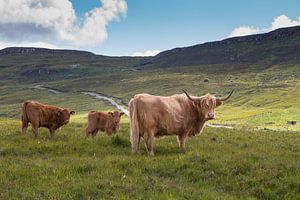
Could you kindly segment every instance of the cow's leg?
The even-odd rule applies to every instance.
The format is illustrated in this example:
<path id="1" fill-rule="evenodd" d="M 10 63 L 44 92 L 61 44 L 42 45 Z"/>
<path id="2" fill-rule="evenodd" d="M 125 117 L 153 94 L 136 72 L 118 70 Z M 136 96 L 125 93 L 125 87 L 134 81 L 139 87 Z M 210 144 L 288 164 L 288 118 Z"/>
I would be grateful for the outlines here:
<path id="1" fill-rule="evenodd" d="M 134 154 L 138 154 L 140 150 L 140 143 L 141 137 L 140 135 L 137 135 L 133 138 L 131 138 L 132 148 L 132 153 Z"/>
<path id="2" fill-rule="evenodd" d="M 153 156 L 154 156 L 153 146 L 154 138 L 154 133 L 152 132 L 147 132 L 149 133 L 145 133 L 144 136 L 143 136 L 146 149 L 147 149 L 148 155 Z"/>
<path id="3" fill-rule="evenodd" d="M 139 153 L 140 145 L 140 140 L 141 136 L 137 134 L 133 135 L 131 135 L 131 139 L 130 137 L 131 141 L 132 149 L 132 153 L 135 154 Z"/>
<path id="4" fill-rule="evenodd" d="M 22 134 L 26 134 L 26 133 L 28 126 L 29 122 L 24 120 L 22 120 Z"/>
<path id="5" fill-rule="evenodd" d="M 88 126 L 86 129 L 86 137 L 90 137 L 88 136 L 92 135 L 92 132 Z"/>
<path id="6" fill-rule="evenodd" d="M 139 153 L 140 149 L 140 144 L 141 136 L 139 134 L 137 141 L 137 150 Z"/>
<path id="7" fill-rule="evenodd" d="M 32 124 L 32 128 L 33 136 L 36 138 L 38 135 L 38 125 L 34 124 Z"/>
<path id="8" fill-rule="evenodd" d="M 85 133 L 86 131 L 86 137 L 89 137 L 90 133 L 88 129 L 87 127 Z"/>
<path id="9" fill-rule="evenodd" d="M 49 127 L 49 131 L 50 133 L 51 139 L 53 139 L 55 135 L 55 129 L 51 127 L 50 129 Z"/>
<path id="10" fill-rule="evenodd" d="M 97 134 L 99 130 L 98 129 L 94 129 L 96 130 L 93 130 L 91 134 L 92 136 L 93 139 Z"/>
<path id="11" fill-rule="evenodd" d="M 186 152 L 186 146 L 185 145 L 187 137 L 187 134 L 182 134 L 177 136 L 178 142 L 180 149 L 184 152 Z"/>

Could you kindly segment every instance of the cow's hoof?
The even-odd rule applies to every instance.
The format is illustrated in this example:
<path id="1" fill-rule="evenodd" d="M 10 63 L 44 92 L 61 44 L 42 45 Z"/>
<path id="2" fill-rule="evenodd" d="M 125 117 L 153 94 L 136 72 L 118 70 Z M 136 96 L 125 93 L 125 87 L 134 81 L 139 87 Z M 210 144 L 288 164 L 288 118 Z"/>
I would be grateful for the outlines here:
<path id="1" fill-rule="evenodd" d="M 182 148 L 181 151 L 182 153 L 186 153 L 187 151 L 187 149 L 186 148 Z"/>
<path id="2" fill-rule="evenodd" d="M 141 153 L 138 151 L 132 151 L 132 155 L 139 155 Z"/>
<path id="3" fill-rule="evenodd" d="M 148 156 L 154 156 L 154 152 L 150 152 L 149 151 Z"/>

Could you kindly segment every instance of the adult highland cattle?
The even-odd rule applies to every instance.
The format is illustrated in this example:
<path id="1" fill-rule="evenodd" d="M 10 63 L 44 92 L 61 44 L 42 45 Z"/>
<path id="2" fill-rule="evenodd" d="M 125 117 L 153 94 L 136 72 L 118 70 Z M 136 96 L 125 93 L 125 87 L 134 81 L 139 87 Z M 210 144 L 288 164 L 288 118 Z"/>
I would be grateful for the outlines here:
<path id="1" fill-rule="evenodd" d="M 37 137 L 38 133 L 38 129 L 39 127 L 43 127 L 48 128 L 51 135 L 51 137 L 53 137 L 56 130 L 62 126 L 68 123 L 71 115 L 76 113 L 73 111 L 69 111 L 68 109 L 62 108 L 55 106 L 43 104 L 36 101 L 27 101 L 23 103 L 22 108 L 21 114 L 22 128 L 22 133 L 25 134 L 27 130 L 29 122 L 32 126 L 32 131 L 34 136 Z"/>
<path id="2" fill-rule="evenodd" d="M 211 120 L 215 118 L 215 108 L 221 105 L 223 101 L 229 100 L 234 90 L 233 89 L 227 97 L 218 98 L 210 94 L 198 97 L 189 95 L 185 90 L 183 94 L 163 97 L 146 94 L 137 94 L 131 99 L 129 103 L 130 121 L 132 152 L 136 154 L 139 150 L 140 137 L 143 137 L 146 148 L 149 155 L 154 155 L 153 146 L 154 137 L 157 137 L 167 135 L 177 135 L 179 146 L 184 152 L 186 149 L 185 144 L 187 137 L 190 137 L 202 132 L 206 121 Z"/>

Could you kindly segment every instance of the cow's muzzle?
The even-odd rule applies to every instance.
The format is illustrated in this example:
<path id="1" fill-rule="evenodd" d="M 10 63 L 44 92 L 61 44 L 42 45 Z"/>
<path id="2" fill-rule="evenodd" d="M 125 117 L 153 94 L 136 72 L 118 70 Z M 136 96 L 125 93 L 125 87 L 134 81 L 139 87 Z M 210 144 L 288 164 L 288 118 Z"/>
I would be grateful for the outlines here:
<path id="1" fill-rule="evenodd" d="M 212 113 L 208 113 L 206 119 L 207 120 L 211 120 L 215 119 L 215 114 L 211 112 Z"/>

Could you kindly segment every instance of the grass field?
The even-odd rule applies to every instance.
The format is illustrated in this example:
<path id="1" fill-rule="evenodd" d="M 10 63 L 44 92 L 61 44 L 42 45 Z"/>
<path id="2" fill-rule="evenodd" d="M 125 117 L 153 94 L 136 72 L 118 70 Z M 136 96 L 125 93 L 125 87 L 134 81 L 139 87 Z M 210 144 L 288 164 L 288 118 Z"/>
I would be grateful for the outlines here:
<path id="1" fill-rule="evenodd" d="M 48 130 L 41 128 L 38 139 L 33 138 L 29 127 L 27 135 L 21 135 L 19 116 L 20 104 L 16 103 L 14 91 L 5 97 L 6 104 L 1 106 L 1 111 L 6 117 L 0 118 L 0 199 L 200 199 L 298 199 L 300 194 L 300 164 L 299 160 L 300 150 L 300 136 L 298 132 L 290 131 L 255 131 L 254 129 L 246 131 L 241 123 L 234 129 L 226 129 L 206 128 L 202 135 L 192 138 L 188 142 L 188 153 L 183 153 L 179 150 L 175 136 L 155 140 L 155 157 L 148 157 L 142 145 L 141 155 L 131 156 L 129 136 L 129 122 L 127 117 L 123 118 L 120 131 L 112 138 L 100 133 L 94 140 L 85 138 L 84 133 L 88 110 L 112 110 L 111 106 L 107 103 L 76 93 L 52 94 L 45 90 L 28 89 L 26 85 L 22 90 L 15 87 L 18 92 L 22 91 L 18 96 L 20 101 L 28 98 L 71 108 L 76 108 L 77 114 L 71 117 L 71 122 L 57 131 L 56 137 L 52 140 L 49 135 Z M 230 123 L 225 119 L 234 119 L 235 115 L 230 104 L 219 108 L 219 123 Z M 250 110 L 245 108 L 245 114 L 251 114 Z"/>
<path id="2" fill-rule="evenodd" d="M 111 137 L 99 133 L 95 139 L 86 139 L 84 133 L 86 116 L 82 113 L 71 119 L 71 123 L 60 129 L 57 133 L 55 139 L 51 140 L 47 130 L 41 127 L 38 139 L 33 138 L 29 129 L 28 135 L 21 135 L 19 131 L 20 122 L 14 119 L 0 118 L 0 199 L 300 199 L 300 164 L 299 160 L 300 150 L 300 134 L 293 132 L 253 131 L 206 128 L 202 135 L 188 140 L 188 152 L 180 153 L 175 136 L 155 140 L 155 157 L 148 157 L 144 147 L 141 148 L 141 155 L 132 156 L 130 152 L 129 125 L 127 117 L 122 120 L 122 129 L 115 135 Z"/>

